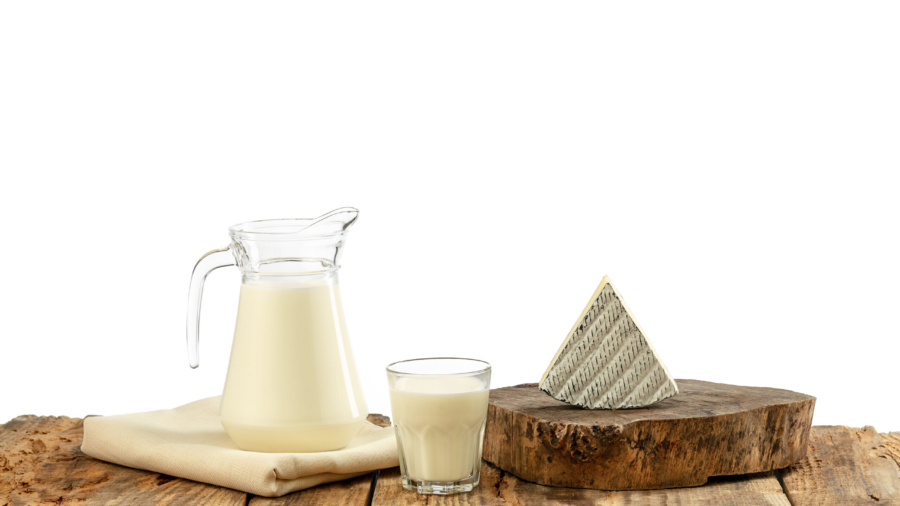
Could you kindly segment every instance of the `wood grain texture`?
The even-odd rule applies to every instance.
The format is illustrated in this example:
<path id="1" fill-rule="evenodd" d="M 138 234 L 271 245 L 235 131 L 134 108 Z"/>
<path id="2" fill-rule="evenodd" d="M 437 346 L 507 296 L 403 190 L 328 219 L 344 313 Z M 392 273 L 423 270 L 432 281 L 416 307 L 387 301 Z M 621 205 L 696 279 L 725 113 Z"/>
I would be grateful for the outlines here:
<path id="1" fill-rule="evenodd" d="M 815 401 L 814 397 L 784 390 L 725 385 L 693 380 L 677 380 L 682 393 L 648 407 L 626 410 L 584 410 L 552 398 L 539 390 L 535 383 L 491 390 L 484 444 L 484 459 L 527 481 L 544 485 L 609 490 L 643 490 L 703 485 L 712 476 L 758 473 L 789 466 L 805 456 Z"/>
<path id="2" fill-rule="evenodd" d="M 469 493 L 450 496 L 426 496 L 402 489 L 399 468 L 382 471 L 377 483 L 372 502 L 372 506 L 393 505 L 423 505 L 436 506 L 443 505 L 466 506 L 513 505 L 518 506 L 533 505 L 662 506 L 672 505 L 693 506 L 791 506 L 778 481 L 771 472 L 738 477 L 714 478 L 704 487 L 646 491 L 607 491 L 549 487 L 523 481 L 487 462 L 483 462 L 480 485 Z"/>
<path id="3" fill-rule="evenodd" d="M 271 506 L 316 504 L 365 505 L 370 492 L 374 473 L 351 480 L 316 487 L 277 498 L 250 497 L 243 492 L 107 463 L 85 455 L 80 450 L 83 433 L 83 419 L 60 417 L 38 417 L 26 414 L 0 426 L 0 506 L 46 505 L 50 504 L 107 505 L 182 504 L 188 503 L 244 506 L 249 500 L 253 504 Z M 380 426 L 389 426 L 391 421 L 386 417 L 373 413 L 368 420 Z"/>
<path id="4" fill-rule="evenodd" d="M 84 455 L 80 450 L 84 423 L 80 418 L 23 416 L 14 419 L 0 427 L 0 506 L 45 505 L 49 504 L 110 505 L 180 504 L 190 501 L 204 504 L 244 506 L 246 499 L 246 493 L 107 463 Z"/>
<path id="5" fill-rule="evenodd" d="M 778 473 L 783 482 L 788 496 L 794 506 L 871 505 L 900 505 L 900 432 L 878 434 L 872 426 L 859 429 L 843 427 L 823 427 L 813 427 L 806 457 L 796 464 Z"/>
<path id="6" fill-rule="evenodd" d="M 76 418 L 22 416 L 0 426 L 0 505 L 100 505 L 141 504 L 280 505 L 333 504 L 364 506 L 371 492 L 372 504 L 537 505 L 663 506 L 670 505 L 693 506 L 756 506 L 900 505 L 900 433 L 878 434 L 873 428 L 815 427 L 810 431 L 808 455 L 796 464 L 780 471 L 740 476 L 711 478 L 703 487 L 640 491 L 607 491 L 573 488 L 548 487 L 525 481 L 488 463 L 483 463 L 481 484 L 471 493 L 445 497 L 420 495 L 401 488 L 398 468 L 382 471 L 374 487 L 372 474 L 275 498 L 254 497 L 237 491 L 115 465 L 96 460 L 81 453 L 82 421 Z M 369 418 L 383 426 L 390 425 L 386 417 Z"/>

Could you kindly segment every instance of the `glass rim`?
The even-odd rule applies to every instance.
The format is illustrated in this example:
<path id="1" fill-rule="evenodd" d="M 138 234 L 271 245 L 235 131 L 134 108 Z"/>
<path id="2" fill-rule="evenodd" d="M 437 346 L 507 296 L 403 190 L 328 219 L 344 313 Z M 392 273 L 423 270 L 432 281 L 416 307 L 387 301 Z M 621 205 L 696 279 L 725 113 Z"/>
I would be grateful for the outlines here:
<path id="1" fill-rule="evenodd" d="M 491 364 L 484 360 L 461 357 L 426 357 L 421 358 L 402 360 L 391 363 L 386 366 L 386 372 L 397 376 L 416 377 L 442 377 L 465 376 L 481 374 L 492 370 Z M 430 361 L 432 360 L 462 360 L 474 362 L 478 362 L 487 366 L 477 370 L 451 373 L 435 373 L 431 372 L 425 373 L 417 373 L 403 372 L 392 369 L 395 365 L 413 362 Z"/>

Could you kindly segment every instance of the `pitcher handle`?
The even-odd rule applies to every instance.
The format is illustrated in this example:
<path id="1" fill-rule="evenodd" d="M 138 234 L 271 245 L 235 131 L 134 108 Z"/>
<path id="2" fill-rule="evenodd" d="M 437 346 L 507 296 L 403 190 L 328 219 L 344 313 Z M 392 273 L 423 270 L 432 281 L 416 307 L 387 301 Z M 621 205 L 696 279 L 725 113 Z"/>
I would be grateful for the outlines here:
<path id="1" fill-rule="evenodd" d="M 193 270 L 190 283 L 187 316 L 187 325 L 186 329 L 190 368 L 197 368 L 199 364 L 199 333 L 201 298 L 205 281 L 208 274 L 214 270 L 222 267 L 231 266 L 236 264 L 234 257 L 231 253 L 230 247 L 213 250 L 200 257 Z"/>

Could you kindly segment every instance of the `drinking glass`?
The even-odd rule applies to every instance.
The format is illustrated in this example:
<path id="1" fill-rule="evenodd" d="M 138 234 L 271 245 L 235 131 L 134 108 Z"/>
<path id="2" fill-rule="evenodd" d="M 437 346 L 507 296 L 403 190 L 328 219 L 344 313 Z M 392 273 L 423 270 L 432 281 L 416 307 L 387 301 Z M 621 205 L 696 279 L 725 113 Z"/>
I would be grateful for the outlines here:
<path id="1" fill-rule="evenodd" d="M 482 446 L 488 403 L 491 369 L 490 363 L 479 360 L 460 358 L 424 358 L 391 363 L 387 369 L 393 421 L 398 448 L 403 488 L 423 494 L 437 494 L 444 495 L 470 491 L 479 483 L 482 454 Z"/>

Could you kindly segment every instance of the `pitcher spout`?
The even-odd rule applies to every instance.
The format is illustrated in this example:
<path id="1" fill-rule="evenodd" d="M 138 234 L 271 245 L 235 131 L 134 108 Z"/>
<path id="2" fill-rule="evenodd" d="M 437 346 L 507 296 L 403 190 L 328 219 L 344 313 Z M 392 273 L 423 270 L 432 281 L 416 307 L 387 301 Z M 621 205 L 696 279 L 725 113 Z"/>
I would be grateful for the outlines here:
<path id="1" fill-rule="evenodd" d="M 238 224 L 229 228 L 232 241 L 231 248 L 238 266 L 246 276 L 294 276 L 329 272 L 339 268 L 342 251 L 349 229 L 358 219 L 359 211 L 351 207 L 342 207 L 314 218 L 280 219 L 254 221 Z"/>
<path id="2" fill-rule="evenodd" d="M 239 240 L 290 241 L 322 238 L 346 232 L 357 220 L 359 212 L 356 208 L 348 207 L 343 207 L 331 211 L 315 218 L 274 219 L 253 221 L 236 224 L 229 228 L 232 239 Z"/>

